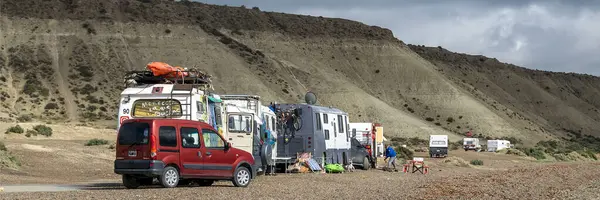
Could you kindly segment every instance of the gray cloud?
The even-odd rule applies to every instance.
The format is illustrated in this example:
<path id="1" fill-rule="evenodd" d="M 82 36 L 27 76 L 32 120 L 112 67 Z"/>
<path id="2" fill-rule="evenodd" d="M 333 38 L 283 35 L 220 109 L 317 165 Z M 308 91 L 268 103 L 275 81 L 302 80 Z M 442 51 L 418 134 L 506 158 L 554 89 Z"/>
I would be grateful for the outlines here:
<path id="1" fill-rule="evenodd" d="M 359 0 L 329 1 L 305 0 L 301 1 L 289 0 L 204 0 L 205 3 L 236 6 L 244 5 L 248 7 L 257 6 L 262 10 L 330 17 L 344 18 L 387 28 L 393 31 L 395 36 L 407 43 L 435 46 L 442 46 L 450 50 L 472 54 L 480 54 L 525 67 L 545 70 L 584 73 L 600 75 L 600 1 L 582 0 L 511 0 L 497 1 L 463 0 L 452 1 L 442 0 L 417 1 L 399 0 L 388 0 L 366 1 Z"/>

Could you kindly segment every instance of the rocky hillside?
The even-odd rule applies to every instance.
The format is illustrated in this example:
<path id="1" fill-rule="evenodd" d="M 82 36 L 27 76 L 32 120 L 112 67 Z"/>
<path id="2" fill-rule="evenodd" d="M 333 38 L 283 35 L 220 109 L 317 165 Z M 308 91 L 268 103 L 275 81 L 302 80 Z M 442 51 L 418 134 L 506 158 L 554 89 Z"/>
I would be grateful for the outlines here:
<path id="1" fill-rule="evenodd" d="M 117 99 L 122 86 L 121 78 L 125 70 L 143 69 L 148 62 L 161 61 L 176 65 L 202 68 L 212 75 L 217 93 L 258 94 L 266 101 L 299 102 L 307 91 L 316 92 L 320 105 L 331 105 L 348 111 L 352 122 L 375 121 L 383 123 L 388 135 L 415 136 L 426 137 L 430 134 L 449 134 L 456 140 L 457 134 L 472 129 L 476 133 L 491 136 L 511 136 L 532 142 L 561 135 L 563 129 L 586 133 L 600 129 L 593 124 L 600 116 L 597 112 L 598 104 L 592 100 L 598 91 L 591 85 L 596 78 L 571 75 L 536 73 L 517 67 L 492 68 L 503 65 L 491 59 L 456 54 L 440 49 L 409 46 L 394 37 L 390 30 L 347 20 L 264 12 L 256 8 L 218 6 L 198 3 L 154 0 L 108 0 L 104 1 L 82 0 L 0 0 L 0 73 L 2 106 L 0 116 L 4 121 L 27 120 L 31 117 L 38 120 L 87 121 L 116 123 Z"/>

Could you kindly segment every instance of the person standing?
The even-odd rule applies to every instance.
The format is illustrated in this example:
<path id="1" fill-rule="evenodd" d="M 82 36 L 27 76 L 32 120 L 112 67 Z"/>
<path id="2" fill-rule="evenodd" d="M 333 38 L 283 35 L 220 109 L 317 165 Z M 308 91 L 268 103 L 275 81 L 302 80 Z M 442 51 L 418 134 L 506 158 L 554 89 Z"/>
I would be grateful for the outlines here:
<path id="1" fill-rule="evenodd" d="M 398 171 L 396 167 L 396 162 L 395 164 L 396 158 L 396 153 L 392 146 L 392 145 L 387 144 L 389 145 L 386 145 L 385 156 L 384 161 L 386 161 L 389 157 L 389 159 L 387 162 L 387 168 L 390 169 L 390 165 L 392 165 L 394 169 L 394 171 Z"/>

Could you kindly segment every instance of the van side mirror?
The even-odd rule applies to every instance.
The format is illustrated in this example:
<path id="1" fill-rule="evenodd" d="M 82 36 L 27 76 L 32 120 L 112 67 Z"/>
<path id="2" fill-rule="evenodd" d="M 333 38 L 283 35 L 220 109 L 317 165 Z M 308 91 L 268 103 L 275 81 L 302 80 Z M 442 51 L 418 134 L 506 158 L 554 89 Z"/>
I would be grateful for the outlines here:
<path id="1" fill-rule="evenodd" d="M 225 150 L 229 150 L 231 146 L 231 143 L 229 142 L 225 142 L 224 150 L 225 148 Z"/>

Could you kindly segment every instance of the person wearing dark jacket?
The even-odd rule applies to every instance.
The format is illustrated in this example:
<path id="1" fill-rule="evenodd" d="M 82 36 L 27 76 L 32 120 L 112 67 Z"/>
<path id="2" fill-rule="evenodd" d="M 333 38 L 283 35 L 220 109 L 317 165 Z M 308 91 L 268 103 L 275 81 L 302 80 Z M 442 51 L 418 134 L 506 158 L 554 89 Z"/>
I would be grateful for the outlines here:
<path id="1" fill-rule="evenodd" d="M 387 144 L 389 145 L 386 145 L 385 156 L 384 161 L 386 161 L 389 157 L 389 160 L 387 164 L 387 168 L 390 169 L 390 165 L 393 165 L 394 171 L 397 171 L 396 166 L 396 153 L 392 146 L 392 145 Z"/>

